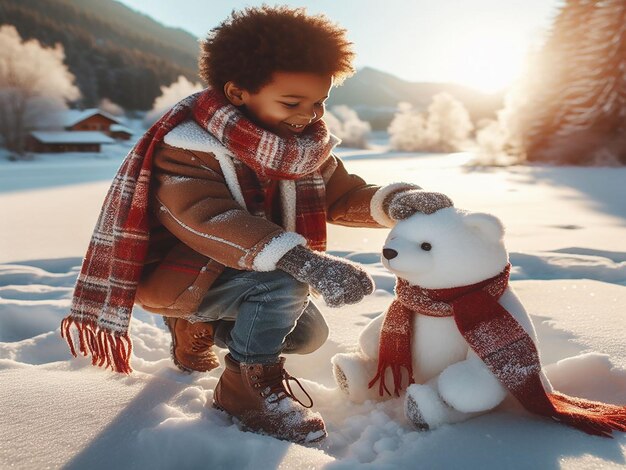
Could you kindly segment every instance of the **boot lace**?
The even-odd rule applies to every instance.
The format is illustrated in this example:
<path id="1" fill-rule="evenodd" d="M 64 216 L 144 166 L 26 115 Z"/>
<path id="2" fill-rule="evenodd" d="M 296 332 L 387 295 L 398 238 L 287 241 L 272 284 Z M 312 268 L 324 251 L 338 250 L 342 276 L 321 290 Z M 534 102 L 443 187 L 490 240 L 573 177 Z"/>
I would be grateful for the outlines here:
<path id="1" fill-rule="evenodd" d="M 255 387 L 263 389 L 260 393 L 262 397 L 267 398 L 274 394 L 277 398 L 271 402 L 277 402 L 287 397 L 289 397 L 297 402 L 305 408 L 311 408 L 313 405 L 313 400 L 298 379 L 290 375 L 286 370 L 282 369 L 280 373 L 266 378 L 260 379 L 256 382 Z M 291 387 L 290 381 L 294 381 L 300 388 L 307 397 L 309 402 L 308 406 L 295 396 Z"/>
<path id="2" fill-rule="evenodd" d="M 197 332 L 192 335 L 191 347 L 192 351 L 197 352 L 207 351 L 213 344 L 213 337 L 211 333 L 205 330 Z"/>

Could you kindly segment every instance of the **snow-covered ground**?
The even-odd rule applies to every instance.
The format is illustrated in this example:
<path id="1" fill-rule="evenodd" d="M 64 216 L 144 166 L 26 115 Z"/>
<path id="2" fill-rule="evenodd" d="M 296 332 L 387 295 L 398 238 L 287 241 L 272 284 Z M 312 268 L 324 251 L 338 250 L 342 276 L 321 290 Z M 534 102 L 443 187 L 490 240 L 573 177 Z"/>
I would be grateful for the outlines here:
<path id="1" fill-rule="evenodd" d="M 333 383 L 330 359 L 335 353 L 353 350 L 359 330 L 390 303 L 394 279 L 380 264 L 378 252 L 388 231 L 330 227 L 330 251 L 362 263 L 377 281 L 377 291 L 358 305 L 333 310 L 318 302 L 331 328 L 330 340 L 319 350 L 308 356 L 288 356 L 287 369 L 302 380 L 327 424 L 329 437 L 319 445 L 305 447 L 238 430 L 227 417 L 208 406 L 222 368 L 209 373 L 184 375 L 169 360 L 169 339 L 158 316 L 136 310 L 131 328 L 134 342 L 133 375 L 123 376 L 91 367 L 87 359 L 72 359 L 59 334 L 59 322 L 68 311 L 73 285 L 104 195 L 127 146 L 109 146 L 100 156 L 75 154 L 38 156 L 33 162 L 0 163 L 0 468 L 34 469 L 43 468 L 98 469 L 121 468 L 233 468 L 377 468 L 490 468 L 585 469 L 626 467 L 626 434 L 615 433 L 615 440 L 594 437 L 527 414 L 510 401 L 485 416 L 427 433 L 414 431 L 402 416 L 402 400 L 356 405 L 349 403 Z M 538 330 L 542 359 L 556 388 L 566 393 L 616 403 L 626 402 L 626 168 L 582 168 L 539 166 L 480 169 L 459 166 L 468 160 L 468 154 L 436 155 L 386 154 L 383 150 L 353 151 L 342 149 L 348 168 L 373 183 L 408 181 L 449 194 L 459 208 L 495 213 L 505 222 L 513 266 L 512 285 L 530 313 Z"/>

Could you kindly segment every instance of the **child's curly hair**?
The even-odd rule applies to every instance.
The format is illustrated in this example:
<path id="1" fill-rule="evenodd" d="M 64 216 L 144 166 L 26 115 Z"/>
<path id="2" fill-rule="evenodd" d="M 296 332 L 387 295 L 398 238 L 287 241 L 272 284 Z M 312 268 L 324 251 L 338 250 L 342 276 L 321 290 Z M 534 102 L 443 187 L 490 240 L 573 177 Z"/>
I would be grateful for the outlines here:
<path id="1" fill-rule="evenodd" d="M 212 88 L 222 90 L 227 81 L 232 81 L 242 88 L 254 93 L 271 81 L 272 73 L 277 71 L 314 73 L 333 76 L 336 85 L 354 73 L 352 62 L 355 55 L 346 36 L 346 30 L 333 23 L 324 15 L 307 15 L 305 8 L 290 8 L 286 6 L 264 6 L 231 12 L 231 16 L 210 31 L 207 37 L 201 44 L 200 75 Z"/>

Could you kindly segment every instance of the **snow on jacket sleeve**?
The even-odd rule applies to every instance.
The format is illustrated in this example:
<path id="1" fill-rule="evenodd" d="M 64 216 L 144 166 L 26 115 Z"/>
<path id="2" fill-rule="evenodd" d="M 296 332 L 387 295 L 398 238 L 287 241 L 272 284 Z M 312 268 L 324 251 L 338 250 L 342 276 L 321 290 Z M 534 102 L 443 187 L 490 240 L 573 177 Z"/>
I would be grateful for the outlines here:
<path id="1" fill-rule="evenodd" d="M 307 243 L 304 238 L 292 232 L 285 232 L 283 228 L 263 218 L 252 215 L 234 199 L 228 188 L 219 163 L 211 154 L 164 145 L 155 152 L 151 193 L 153 212 L 160 222 L 181 241 L 196 251 L 224 265 L 238 269 L 269 271 L 275 269 L 275 263 L 294 246 Z"/>

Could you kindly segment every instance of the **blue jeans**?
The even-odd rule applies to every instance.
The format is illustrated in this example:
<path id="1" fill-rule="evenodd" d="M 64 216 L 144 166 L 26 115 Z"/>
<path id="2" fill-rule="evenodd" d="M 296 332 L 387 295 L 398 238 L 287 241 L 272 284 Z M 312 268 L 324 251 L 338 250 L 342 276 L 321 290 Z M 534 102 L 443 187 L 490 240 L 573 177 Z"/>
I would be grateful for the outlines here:
<path id="1" fill-rule="evenodd" d="M 197 313 L 190 321 L 216 321 L 214 337 L 216 346 L 227 347 L 235 360 L 246 363 L 276 363 L 281 352 L 288 353 L 306 354 L 316 350 L 326 341 L 329 332 L 328 327 L 322 315 L 308 297 L 309 289 L 308 285 L 298 281 L 290 275 L 280 270 L 268 272 L 242 271 L 227 268 L 215 282 L 203 300 Z"/>

